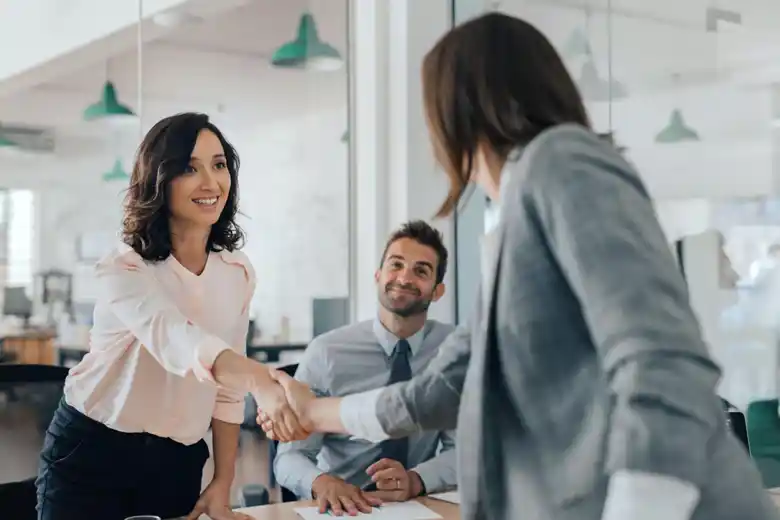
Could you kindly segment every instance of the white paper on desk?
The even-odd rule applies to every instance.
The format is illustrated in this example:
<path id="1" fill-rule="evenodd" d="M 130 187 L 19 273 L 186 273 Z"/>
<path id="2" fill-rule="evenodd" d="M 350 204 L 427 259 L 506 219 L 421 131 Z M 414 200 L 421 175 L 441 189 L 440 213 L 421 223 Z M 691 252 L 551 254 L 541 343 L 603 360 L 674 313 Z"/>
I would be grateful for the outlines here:
<path id="1" fill-rule="evenodd" d="M 449 492 L 445 492 L 428 495 L 429 498 L 431 498 L 456 504 L 460 504 L 460 499 L 458 491 L 451 491 Z"/>
<path id="2" fill-rule="evenodd" d="M 395 503 L 387 503 L 377 508 L 373 509 L 372 513 L 358 513 L 357 517 L 352 517 L 346 514 L 341 517 L 345 519 L 354 518 L 381 520 L 430 520 L 441 519 L 442 516 L 423 505 L 418 502 L 412 501 L 407 502 Z M 321 514 L 317 507 L 306 507 L 304 508 L 296 508 L 295 512 L 305 520 L 321 520 L 339 518 L 329 513 Z"/>

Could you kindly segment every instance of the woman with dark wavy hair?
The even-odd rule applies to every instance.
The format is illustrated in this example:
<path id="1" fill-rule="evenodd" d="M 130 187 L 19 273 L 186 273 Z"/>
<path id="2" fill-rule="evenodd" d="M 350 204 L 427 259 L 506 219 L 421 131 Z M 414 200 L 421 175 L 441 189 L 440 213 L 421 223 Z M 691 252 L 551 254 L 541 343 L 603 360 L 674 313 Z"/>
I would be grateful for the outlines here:
<path id="1" fill-rule="evenodd" d="M 207 514 L 214 520 L 230 520 L 244 517 L 230 511 L 229 501 L 246 392 L 251 392 L 258 401 L 277 411 L 290 441 L 303 434 L 268 368 L 244 357 L 250 305 L 256 277 L 248 257 L 239 250 L 243 235 L 235 220 L 238 209 L 238 154 L 205 114 L 185 113 L 163 119 L 151 128 L 139 148 L 125 203 L 121 244 L 96 265 L 96 282 L 99 288 L 89 353 L 69 372 L 62 402 L 47 430 L 37 483 L 40 520 L 67 520 L 82 519 L 121 520 L 132 515 L 151 514 L 166 518 Z M 215 467 L 214 479 L 201 495 L 202 469 L 210 453 L 203 438 L 212 427 Z"/>

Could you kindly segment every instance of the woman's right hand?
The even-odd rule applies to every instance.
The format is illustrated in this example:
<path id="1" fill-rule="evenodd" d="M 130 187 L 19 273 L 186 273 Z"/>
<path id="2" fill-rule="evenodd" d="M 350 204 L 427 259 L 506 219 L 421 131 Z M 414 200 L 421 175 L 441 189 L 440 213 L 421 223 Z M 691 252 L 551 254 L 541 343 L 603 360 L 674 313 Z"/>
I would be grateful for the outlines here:
<path id="1" fill-rule="evenodd" d="M 292 410 L 303 430 L 307 432 L 306 436 L 313 431 L 312 421 L 309 416 L 309 406 L 317 398 L 308 386 L 283 372 L 272 369 L 269 374 L 283 390 L 286 402 Z M 258 414 L 257 421 L 269 438 L 283 442 L 287 442 L 287 426 L 274 416 L 274 410 L 267 408 L 258 401 Z"/>
<path id="2" fill-rule="evenodd" d="M 298 407 L 289 402 L 286 390 L 278 380 L 276 371 L 269 368 L 264 376 L 260 377 L 252 393 L 257 403 L 258 409 L 262 409 L 274 426 L 272 439 L 287 442 L 306 439 L 312 432 L 306 428 L 298 413 Z"/>

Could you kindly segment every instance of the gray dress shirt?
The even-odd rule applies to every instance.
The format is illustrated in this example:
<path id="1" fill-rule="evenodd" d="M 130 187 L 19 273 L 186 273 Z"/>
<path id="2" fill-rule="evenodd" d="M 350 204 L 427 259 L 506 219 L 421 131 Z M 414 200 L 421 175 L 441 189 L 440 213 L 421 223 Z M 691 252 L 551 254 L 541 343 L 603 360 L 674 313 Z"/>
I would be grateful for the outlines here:
<path id="1" fill-rule="evenodd" d="M 380 388 L 387 384 L 390 373 L 390 357 L 399 339 L 391 333 L 376 319 L 342 327 L 318 337 L 307 348 L 295 377 L 323 395 L 340 396 Z M 314 434 L 304 441 L 281 444 L 274 464 L 278 482 L 302 498 L 311 498 L 312 482 L 323 473 L 329 473 L 361 488 L 371 481 L 364 471 L 380 457 L 379 444 L 344 435 Z M 419 474 L 428 492 L 435 492 L 456 486 L 457 480 L 454 431 L 430 431 L 413 433 L 409 438 L 408 466 Z M 439 346 L 455 327 L 431 320 L 420 331 L 408 339 L 411 350 L 410 364 L 413 376 L 422 373 L 437 355 Z"/>

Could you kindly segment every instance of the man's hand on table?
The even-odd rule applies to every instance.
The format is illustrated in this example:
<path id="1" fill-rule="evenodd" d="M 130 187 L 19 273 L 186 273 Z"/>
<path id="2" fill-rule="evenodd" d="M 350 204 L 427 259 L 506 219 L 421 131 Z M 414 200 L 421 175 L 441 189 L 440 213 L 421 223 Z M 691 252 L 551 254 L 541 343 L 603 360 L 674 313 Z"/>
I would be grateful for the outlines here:
<path id="1" fill-rule="evenodd" d="M 418 473 L 411 470 L 407 471 L 401 463 L 395 460 L 389 459 L 382 459 L 369 467 L 366 471 L 376 485 L 378 490 L 374 495 L 385 501 L 398 502 L 406 501 L 419 496 L 423 493 L 424 489 L 422 480 Z"/>
<path id="2" fill-rule="evenodd" d="M 345 513 L 351 516 L 355 516 L 359 512 L 370 513 L 373 506 L 380 506 L 382 501 L 371 493 L 365 492 L 356 486 L 352 485 L 337 477 L 323 473 L 315 479 L 312 485 L 312 495 L 316 499 L 319 512 L 323 514 L 329 510 L 334 516 L 340 516 Z"/>

